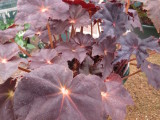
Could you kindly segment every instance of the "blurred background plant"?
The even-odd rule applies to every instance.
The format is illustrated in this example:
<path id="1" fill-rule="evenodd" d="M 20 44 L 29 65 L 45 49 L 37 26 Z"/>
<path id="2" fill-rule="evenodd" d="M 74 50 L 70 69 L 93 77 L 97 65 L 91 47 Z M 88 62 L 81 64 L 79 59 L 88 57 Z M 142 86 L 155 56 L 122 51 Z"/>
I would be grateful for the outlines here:
<path id="1" fill-rule="evenodd" d="M 153 24 L 153 23 L 149 17 L 148 18 L 147 10 L 143 9 L 143 5 L 144 7 L 143 3 L 139 2 L 134 2 L 134 4 L 132 4 L 131 3 L 130 8 L 136 10 L 140 19 L 140 21 L 142 25 L 143 31 L 141 31 L 137 28 L 134 29 L 134 31 L 140 38 L 144 39 L 150 36 L 153 36 L 157 38 L 159 37 L 159 35 L 154 25 Z"/>
<path id="2" fill-rule="evenodd" d="M 14 19 L 16 15 L 17 11 L 16 5 L 17 7 L 17 0 L 4 0 L 6 1 L 1 1 L 0 4 L 0 30 L 4 30 L 8 28 L 13 26 L 14 28 Z M 31 52 L 35 47 L 34 45 L 30 43 L 30 41 L 31 40 L 27 38 L 28 39 L 24 39 L 23 34 L 24 36 L 25 31 L 29 29 L 30 25 L 29 24 L 25 24 L 24 29 L 24 31 L 22 31 L 18 32 L 15 38 L 15 42 L 23 48 L 27 50 L 29 52 Z M 25 54 L 19 53 L 20 56 L 26 58 L 27 56 Z M 34 36 L 33 39 L 30 39 L 32 40 L 35 40 Z"/>

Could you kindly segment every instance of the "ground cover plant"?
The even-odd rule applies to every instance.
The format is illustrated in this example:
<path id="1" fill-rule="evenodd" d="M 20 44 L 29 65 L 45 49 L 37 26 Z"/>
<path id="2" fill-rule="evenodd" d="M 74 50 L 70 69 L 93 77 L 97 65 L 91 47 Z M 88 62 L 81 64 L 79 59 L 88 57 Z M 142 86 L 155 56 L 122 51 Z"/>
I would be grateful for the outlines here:
<path id="1" fill-rule="evenodd" d="M 123 86 L 123 80 L 140 72 L 144 72 L 148 79 L 148 83 L 157 89 L 160 89 L 160 81 L 159 76 L 160 70 L 160 66 L 150 62 L 145 59 L 156 53 L 160 53 L 159 39 L 152 37 L 142 40 L 133 32 L 126 32 L 127 30 L 131 30 L 137 27 L 141 28 L 141 24 L 135 11 L 127 9 L 132 2 L 128 0 L 124 3 L 119 0 L 112 0 L 98 4 L 98 0 L 92 0 L 88 3 L 80 0 L 27 0 L 18 0 L 17 7 L 18 11 L 13 25 L 7 29 L 0 32 L 0 78 L 4 81 L 0 86 L 0 118 L 4 120 L 105 120 L 109 116 L 114 120 L 121 120 L 125 119 L 126 109 L 126 105 L 134 105 L 132 98 L 127 90 Z M 18 44 L 15 38 L 20 31 L 24 31 L 23 40 L 27 40 L 34 37 L 45 44 L 44 48 L 30 53 L 23 47 Z M 133 65 L 137 66 L 138 71 L 124 78 L 122 72 L 125 66 L 133 61 L 138 61 Z M 93 37 L 93 28 L 96 24 L 98 27 L 99 35 L 98 39 Z M 12 78 L 12 76 L 18 69 L 27 72 L 23 74 Z M 90 25 L 91 30 L 91 34 L 85 34 L 83 30 Z M 26 59 L 20 58 L 18 54 L 20 51 L 28 56 Z M 61 38 L 61 34 L 66 34 L 66 38 L 65 40 Z M 25 24 L 30 24 L 30 28 L 26 30 Z M 153 21 L 153 23 L 157 25 L 156 28 L 159 29 L 158 23 Z M 135 55 L 137 57 L 130 59 L 131 55 Z M 26 66 L 26 68 L 22 67 L 22 64 Z M 149 49 L 151 53 L 147 53 Z M 151 10 L 147 9 L 149 13 Z"/>

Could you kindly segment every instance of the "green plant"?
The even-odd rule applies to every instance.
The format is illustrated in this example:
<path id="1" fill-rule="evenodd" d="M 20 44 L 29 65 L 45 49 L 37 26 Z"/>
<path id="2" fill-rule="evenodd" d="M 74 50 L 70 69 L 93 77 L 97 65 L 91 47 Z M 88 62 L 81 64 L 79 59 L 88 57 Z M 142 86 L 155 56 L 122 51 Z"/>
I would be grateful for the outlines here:
<path id="1" fill-rule="evenodd" d="M 14 19 L 6 19 L 7 24 L 6 22 L 5 24 L 3 20 L 0 20 L 0 30 L 5 30 L 6 29 L 14 23 Z"/>
<path id="2" fill-rule="evenodd" d="M 142 6 L 143 8 L 143 4 L 142 4 L 139 6 L 138 7 L 133 4 L 131 4 L 131 9 L 132 9 L 136 10 L 140 19 L 141 23 L 145 25 L 149 25 L 153 26 L 153 24 L 150 18 L 148 18 L 147 11 L 145 10 L 143 10 Z"/>

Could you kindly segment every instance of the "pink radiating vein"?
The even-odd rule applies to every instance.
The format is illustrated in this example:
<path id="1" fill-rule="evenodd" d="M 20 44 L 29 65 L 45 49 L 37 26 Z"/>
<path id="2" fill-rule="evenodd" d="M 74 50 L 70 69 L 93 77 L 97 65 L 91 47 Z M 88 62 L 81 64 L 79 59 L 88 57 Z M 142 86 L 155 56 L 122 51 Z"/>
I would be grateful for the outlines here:
<path id="1" fill-rule="evenodd" d="M 61 94 L 59 91 L 58 93 L 50 94 L 46 95 L 46 97 L 54 97 Z"/>
<path id="2" fill-rule="evenodd" d="M 61 102 L 61 105 L 59 113 L 58 120 L 59 120 L 59 116 L 60 117 L 63 106 L 64 102 L 64 94 Z"/>
<path id="3" fill-rule="evenodd" d="M 81 118 L 85 118 L 84 117 L 81 112 L 80 112 L 78 108 L 69 95 L 68 97 L 67 95 L 68 99 L 73 106 L 77 111 L 81 117 Z"/>

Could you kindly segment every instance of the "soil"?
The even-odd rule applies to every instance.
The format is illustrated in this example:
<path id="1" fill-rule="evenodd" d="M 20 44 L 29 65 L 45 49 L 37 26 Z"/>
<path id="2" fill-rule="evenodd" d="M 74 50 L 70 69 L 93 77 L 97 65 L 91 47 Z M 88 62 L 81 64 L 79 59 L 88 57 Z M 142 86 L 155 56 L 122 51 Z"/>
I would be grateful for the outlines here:
<path id="1" fill-rule="evenodd" d="M 159 91 L 154 88 L 147 83 L 147 79 L 144 73 L 139 73 L 134 76 L 129 78 L 125 84 L 125 88 L 128 90 L 132 97 L 134 101 L 134 106 L 129 106 L 128 105 L 127 112 L 126 120 L 160 120 L 160 89 Z M 147 59 L 149 60 L 149 61 L 160 65 L 160 55 L 156 54 Z M 131 70 L 131 74 L 132 73 L 138 70 L 136 68 L 135 66 L 130 66 Z"/>

